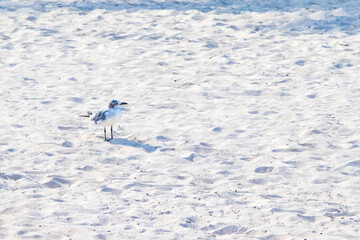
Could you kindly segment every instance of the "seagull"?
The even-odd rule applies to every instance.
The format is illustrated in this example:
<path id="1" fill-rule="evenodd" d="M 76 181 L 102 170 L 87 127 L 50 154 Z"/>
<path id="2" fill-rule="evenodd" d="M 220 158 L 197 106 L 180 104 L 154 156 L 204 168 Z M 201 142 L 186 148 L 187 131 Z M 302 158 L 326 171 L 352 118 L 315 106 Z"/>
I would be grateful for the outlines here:
<path id="1" fill-rule="evenodd" d="M 125 102 L 120 102 L 117 100 L 112 100 L 109 104 L 108 109 L 99 111 L 90 119 L 95 122 L 94 123 L 104 127 L 104 136 L 105 140 L 103 141 L 109 141 L 114 138 L 113 137 L 113 125 L 119 121 L 122 115 L 122 110 L 119 105 L 127 105 L 127 103 Z M 111 127 L 111 138 L 109 139 L 106 138 L 106 127 L 110 127 L 109 126 Z M 93 114 L 89 111 L 87 115 L 79 115 L 82 117 L 89 117 Z"/>

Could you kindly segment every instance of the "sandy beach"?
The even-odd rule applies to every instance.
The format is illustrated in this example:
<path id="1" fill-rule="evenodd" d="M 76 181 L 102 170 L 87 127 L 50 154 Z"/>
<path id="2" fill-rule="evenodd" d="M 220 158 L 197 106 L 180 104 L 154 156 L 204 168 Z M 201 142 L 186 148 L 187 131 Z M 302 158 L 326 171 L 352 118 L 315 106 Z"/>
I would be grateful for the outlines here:
<path id="1" fill-rule="evenodd" d="M 360 5 L 358 0 L 306 1 L 294 0 L 265 1 L 205 0 L 91 0 L 0 0 L 0 100 L 2 104 L 0 127 L 0 239 L 256 239 L 261 240 L 334 239 L 359 239 L 360 231 L 360 114 Z M 105 108 L 113 98 L 126 103 L 121 121 L 114 126 L 114 140 L 103 141 L 103 128 L 78 115 Z"/>

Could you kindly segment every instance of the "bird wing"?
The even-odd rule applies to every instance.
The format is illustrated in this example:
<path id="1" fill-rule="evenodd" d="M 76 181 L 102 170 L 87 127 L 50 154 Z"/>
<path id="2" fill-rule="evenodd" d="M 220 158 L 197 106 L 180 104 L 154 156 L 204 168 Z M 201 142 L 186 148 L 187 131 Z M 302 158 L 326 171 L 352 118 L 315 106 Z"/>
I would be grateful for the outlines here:
<path id="1" fill-rule="evenodd" d="M 107 110 L 103 110 L 98 112 L 90 119 L 96 123 L 99 121 L 101 121 L 105 120 L 107 116 L 109 113 L 109 111 Z"/>

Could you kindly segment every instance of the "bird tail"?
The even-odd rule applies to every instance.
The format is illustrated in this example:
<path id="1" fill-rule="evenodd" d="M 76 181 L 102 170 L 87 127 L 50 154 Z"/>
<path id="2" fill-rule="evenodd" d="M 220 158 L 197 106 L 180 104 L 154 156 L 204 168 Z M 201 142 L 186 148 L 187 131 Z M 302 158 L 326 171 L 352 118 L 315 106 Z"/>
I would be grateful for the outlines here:
<path id="1" fill-rule="evenodd" d="M 92 114 L 93 113 L 88 111 L 87 114 L 78 115 L 81 117 L 90 117 Z"/>

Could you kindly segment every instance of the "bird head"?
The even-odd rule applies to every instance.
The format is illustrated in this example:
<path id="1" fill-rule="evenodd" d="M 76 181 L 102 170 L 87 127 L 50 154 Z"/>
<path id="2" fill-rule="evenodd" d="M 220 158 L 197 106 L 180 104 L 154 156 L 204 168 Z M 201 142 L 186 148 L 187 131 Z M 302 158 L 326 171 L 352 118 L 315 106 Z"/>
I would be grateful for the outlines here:
<path id="1" fill-rule="evenodd" d="M 124 102 L 120 102 L 117 100 L 112 100 L 109 104 L 109 108 L 113 108 L 120 105 L 125 105 L 128 103 Z"/>

